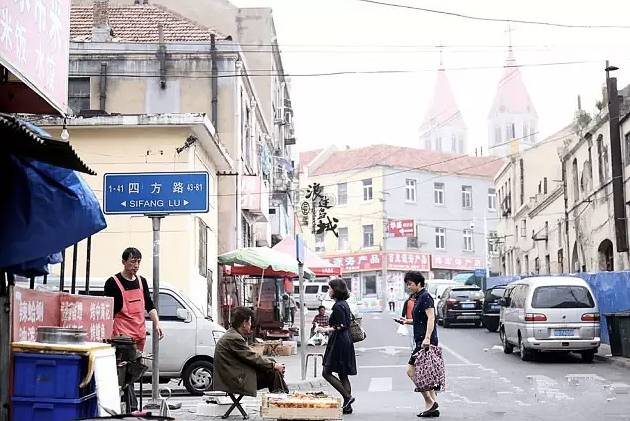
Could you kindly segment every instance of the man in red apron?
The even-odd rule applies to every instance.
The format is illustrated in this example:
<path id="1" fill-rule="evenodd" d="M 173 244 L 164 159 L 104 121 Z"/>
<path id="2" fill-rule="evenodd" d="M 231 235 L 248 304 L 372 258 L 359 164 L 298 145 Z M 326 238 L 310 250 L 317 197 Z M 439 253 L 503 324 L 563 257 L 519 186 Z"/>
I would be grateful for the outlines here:
<path id="1" fill-rule="evenodd" d="M 158 314 L 152 301 L 146 279 L 137 275 L 142 256 L 138 249 L 130 247 L 124 250 L 122 257 L 123 270 L 106 281 L 104 289 L 105 295 L 114 298 L 114 313 L 113 336 L 130 336 L 136 343 L 139 351 L 143 351 L 146 339 L 145 310 L 156 327 L 160 339 L 164 336 L 160 326 Z"/>

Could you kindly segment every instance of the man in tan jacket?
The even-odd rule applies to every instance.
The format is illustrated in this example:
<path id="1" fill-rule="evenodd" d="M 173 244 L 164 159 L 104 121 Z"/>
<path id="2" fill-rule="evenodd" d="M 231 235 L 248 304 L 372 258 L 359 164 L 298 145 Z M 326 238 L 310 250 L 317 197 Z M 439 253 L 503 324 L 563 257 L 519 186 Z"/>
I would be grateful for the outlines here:
<path id="1" fill-rule="evenodd" d="M 252 334 L 252 321 L 254 313 L 250 308 L 238 307 L 233 310 L 231 320 L 231 327 L 219 340 L 216 346 L 214 358 L 214 390 L 249 396 L 256 396 L 257 390 L 268 388 L 271 393 L 288 392 L 288 388 L 284 379 L 285 365 L 277 363 L 273 360 L 259 355 L 250 349 L 245 338 Z"/>

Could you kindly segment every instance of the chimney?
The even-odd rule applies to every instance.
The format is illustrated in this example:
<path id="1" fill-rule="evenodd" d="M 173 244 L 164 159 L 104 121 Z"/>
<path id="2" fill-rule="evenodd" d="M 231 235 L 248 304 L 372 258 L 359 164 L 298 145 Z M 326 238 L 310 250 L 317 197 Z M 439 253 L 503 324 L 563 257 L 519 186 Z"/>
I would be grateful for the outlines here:
<path id="1" fill-rule="evenodd" d="M 93 11 L 93 17 L 92 40 L 94 42 L 109 42 L 112 38 L 112 31 L 109 22 L 108 16 L 109 0 L 94 0 Z"/>

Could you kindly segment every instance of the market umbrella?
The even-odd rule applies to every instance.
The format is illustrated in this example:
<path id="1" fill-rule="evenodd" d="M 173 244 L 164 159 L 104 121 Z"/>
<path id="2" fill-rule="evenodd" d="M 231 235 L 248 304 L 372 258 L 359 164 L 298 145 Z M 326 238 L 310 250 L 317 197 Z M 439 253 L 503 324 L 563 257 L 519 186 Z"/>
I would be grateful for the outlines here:
<path id="1" fill-rule="evenodd" d="M 305 248 L 305 265 L 314 272 L 316 276 L 341 276 L 341 267 L 333 264 L 327 260 L 323 259 L 306 247 Z M 288 237 L 277 243 L 273 248 L 273 250 L 288 254 L 296 251 L 296 243 L 294 239 Z"/>
<path id="2" fill-rule="evenodd" d="M 228 252 L 218 256 L 219 263 L 225 265 L 243 265 L 257 268 L 271 276 L 270 270 L 280 275 L 277 276 L 294 276 L 298 274 L 299 270 L 296 258 L 290 255 L 272 249 L 267 247 L 250 247 L 246 248 L 242 248 Z M 314 278 L 315 274 L 308 268 L 304 266 L 304 273 L 306 277 Z"/>

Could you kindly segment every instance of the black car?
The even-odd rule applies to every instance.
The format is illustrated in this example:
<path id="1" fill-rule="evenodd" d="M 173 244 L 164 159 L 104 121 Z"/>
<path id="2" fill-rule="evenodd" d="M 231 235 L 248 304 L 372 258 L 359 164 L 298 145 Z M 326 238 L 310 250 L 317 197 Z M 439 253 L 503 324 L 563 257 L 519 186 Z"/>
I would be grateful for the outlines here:
<path id="1" fill-rule="evenodd" d="M 472 323 L 481 327 L 483 300 L 483 293 L 479 287 L 472 285 L 462 285 L 460 286 L 454 286 L 447 288 L 439 299 L 436 307 L 438 323 L 447 328 L 453 323 Z"/>
<path id="2" fill-rule="evenodd" d="M 499 326 L 500 312 L 501 307 L 499 303 L 499 299 L 503 298 L 506 286 L 504 285 L 498 285 L 486 290 L 485 292 L 482 317 L 482 321 L 487 330 L 491 332 L 496 332 Z"/>

